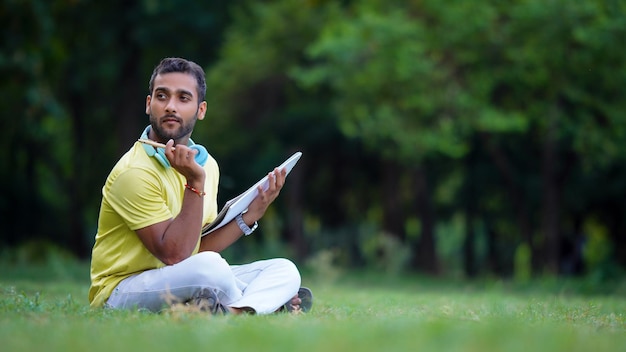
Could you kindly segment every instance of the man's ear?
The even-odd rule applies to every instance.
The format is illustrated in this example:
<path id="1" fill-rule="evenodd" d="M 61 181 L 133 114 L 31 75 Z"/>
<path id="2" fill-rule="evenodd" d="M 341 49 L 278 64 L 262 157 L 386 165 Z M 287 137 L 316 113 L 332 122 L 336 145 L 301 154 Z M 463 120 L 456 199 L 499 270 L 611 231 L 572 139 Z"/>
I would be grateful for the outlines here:
<path id="1" fill-rule="evenodd" d="M 146 100 L 146 108 L 145 113 L 148 115 L 150 115 L 151 111 L 150 106 L 151 99 L 151 95 L 147 95 Z"/>
<path id="2" fill-rule="evenodd" d="M 198 108 L 197 117 L 198 120 L 203 120 L 205 116 L 207 107 L 207 103 L 208 102 L 205 101 L 201 102 Z"/>

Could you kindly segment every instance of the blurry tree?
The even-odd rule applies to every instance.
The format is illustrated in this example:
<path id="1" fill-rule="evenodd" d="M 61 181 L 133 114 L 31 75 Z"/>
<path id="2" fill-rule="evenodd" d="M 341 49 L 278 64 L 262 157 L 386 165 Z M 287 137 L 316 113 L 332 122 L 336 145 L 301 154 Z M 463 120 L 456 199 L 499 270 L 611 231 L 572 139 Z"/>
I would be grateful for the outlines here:
<path id="1" fill-rule="evenodd" d="M 5 97 L 0 104 L 7 115 L 14 118 L 4 120 L 1 159 L 6 166 L 0 173 L 2 192 L 0 227 L 4 228 L 0 242 L 13 244 L 34 239 L 47 239 L 65 245 L 82 258 L 88 256 L 95 231 L 101 188 L 107 173 L 119 157 L 139 135 L 147 120 L 144 111 L 149 75 L 160 59 L 166 56 L 183 56 L 206 66 L 214 57 L 221 37 L 220 32 L 229 15 L 227 9 L 234 2 L 210 4 L 190 3 L 183 7 L 176 1 L 62 1 L 4 1 L 0 6 L 3 39 L 0 54 L 0 69 L 7 79 L 0 82 L 0 88 Z"/>
<path id="2" fill-rule="evenodd" d="M 335 94 L 334 104 L 344 134 L 361 138 L 373 151 L 416 171 L 414 178 L 419 185 L 425 181 L 423 167 L 431 159 L 439 163 L 444 158 L 465 158 L 471 167 L 473 155 L 467 150 L 480 148 L 489 155 L 503 179 L 517 223 L 517 231 L 532 249 L 536 271 L 558 272 L 560 248 L 565 227 L 561 214 L 571 209 L 561 201 L 568 186 L 567 178 L 590 167 L 604 167 L 607 155 L 611 161 L 620 160 L 625 153 L 623 100 L 618 99 L 626 71 L 624 57 L 612 48 L 620 47 L 624 39 L 624 5 L 601 1 L 572 4 L 562 1 L 517 1 L 512 3 L 452 1 L 383 2 L 374 0 L 361 2 L 326 25 L 317 41 L 308 50 L 314 65 L 298 70 L 297 77 L 310 86 L 328 85 Z M 485 197 L 477 188 L 476 179 L 466 178 L 465 215 L 468 219 L 466 247 L 473 246 L 473 217 L 480 211 L 474 203 Z M 422 240 L 432 238 L 432 211 L 422 211 Z M 435 249 L 432 244 L 414 253 L 426 259 Z M 416 203 L 430 204 L 419 191 L 418 186 L 414 189 Z M 433 259 L 428 259 L 423 268 L 433 268 Z M 466 248 L 466 256 L 473 257 L 473 250 Z M 475 144 L 473 136 L 478 136 L 481 144 Z M 465 266 L 474 266 L 470 258 Z M 512 140 L 523 144 L 510 145 Z"/>
<path id="3" fill-rule="evenodd" d="M 3 96 L 0 103 L 5 116 L 0 123 L 3 137 L 0 141 L 0 159 L 3 165 L 0 175 L 0 204 L 2 236 L 1 242 L 11 244 L 47 233 L 50 240 L 59 241 L 70 226 L 72 219 L 66 211 L 71 205 L 71 194 L 62 190 L 75 189 L 68 181 L 73 172 L 70 158 L 75 142 L 67 136 L 71 133 L 71 117 L 68 110 L 58 98 L 57 84 L 53 77 L 59 72 L 50 68 L 56 63 L 66 58 L 66 48 L 63 39 L 54 35 L 56 27 L 55 19 L 56 11 L 46 1 L 32 2 L 20 2 L 4 1 L 0 10 L 0 21 L 3 25 L 0 55 L 0 72 L 4 78 L 0 82 L 0 90 Z"/>
<path id="4" fill-rule="evenodd" d="M 280 226 L 281 238 L 287 240 L 301 259 L 311 251 L 304 237 L 305 212 L 323 217 L 328 226 L 345 221 L 340 199 L 347 190 L 342 189 L 349 180 L 352 156 L 346 149 L 346 143 L 337 129 L 324 99 L 324 93 L 304 94 L 288 75 L 287 69 L 304 61 L 304 48 L 316 37 L 319 25 L 325 21 L 328 9 L 313 2 L 284 1 L 252 2 L 235 12 L 233 22 L 226 33 L 219 60 L 208 72 L 208 123 L 210 128 L 202 130 L 202 136 L 210 142 L 210 151 L 218 155 L 222 163 L 222 180 L 221 199 L 226 200 L 235 195 L 283 160 L 291 153 L 298 150 L 303 151 L 303 156 L 289 177 L 285 195 L 278 198 L 275 206 L 288 209 L 286 225 Z M 261 228 L 261 236 L 267 243 L 280 239 Z"/>
<path id="5" fill-rule="evenodd" d="M 569 234 L 580 231 L 572 226 L 593 215 L 594 211 L 589 208 L 582 212 L 578 208 L 582 199 L 589 199 L 590 194 L 581 194 L 581 184 L 572 182 L 577 178 L 585 181 L 591 170 L 605 167 L 624 158 L 626 154 L 624 102 L 619 97 L 623 88 L 618 84 L 626 79 L 626 60 L 611 48 L 623 44 L 626 33 L 625 7 L 617 2 L 593 1 L 573 4 L 562 1 L 519 1 L 506 6 L 494 1 L 491 10 L 497 15 L 492 17 L 484 39 L 476 43 L 467 38 L 452 43 L 460 60 L 456 63 L 466 74 L 466 81 L 479 83 L 470 85 L 474 97 L 488 97 L 478 100 L 480 104 L 500 110 L 512 111 L 523 117 L 528 126 L 517 146 L 507 146 L 503 139 L 511 136 L 480 131 L 483 145 L 507 182 L 512 202 L 516 205 L 520 228 L 533 253 L 535 271 L 557 273 L 562 259 L 562 248 Z M 489 53 L 480 60 L 467 60 L 467 48 L 476 47 L 470 52 L 481 53 L 475 48 L 482 48 Z M 469 8 L 462 17 L 475 17 L 478 11 Z M 457 18 L 448 18 L 446 29 L 461 20 Z"/>
<path id="6" fill-rule="evenodd" d="M 342 131 L 348 136 L 362 140 L 372 153 L 376 153 L 386 160 L 389 173 L 383 180 L 382 196 L 385 206 L 385 229 L 405 239 L 404 225 L 410 213 L 402 209 L 411 209 L 417 213 L 421 227 L 414 251 L 415 266 L 430 272 L 437 272 L 435 236 L 435 207 L 431 192 L 437 185 L 433 178 L 432 163 L 443 158 L 459 159 L 466 154 L 468 147 L 466 139 L 468 125 L 462 112 L 470 108 L 467 95 L 455 76 L 454 67 L 445 64 L 445 54 L 433 46 L 439 38 L 431 37 L 428 22 L 418 20 L 411 15 L 410 7 L 374 1 L 360 2 L 354 11 L 348 11 L 325 26 L 317 42 L 310 47 L 309 54 L 314 65 L 297 70 L 295 74 L 306 85 L 328 85 L 335 94 L 334 104 Z M 402 187 L 396 181 L 408 174 L 413 181 L 408 187 Z"/>
<path id="7" fill-rule="evenodd" d="M 469 276 L 488 270 L 505 276 L 530 252 L 536 273 L 573 270 L 570 252 L 582 253 L 597 268 L 608 268 L 616 261 L 626 268 L 626 210 L 625 125 L 626 58 L 621 52 L 626 40 L 626 5 L 623 1 L 599 0 L 572 3 L 564 0 L 464 1 L 460 0 L 352 1 L 296 0 L 180 3 L 173 1 L 3 1 L 0 5 L 2 36 L 0 43 L 1 105 L 6 116 L 2 123 L 1 158 L 0 243 L 11 245 L 37 238 L 48 239 L 72 249 L 75 254 L 87 257 L 95 229 L 102 184 L 111 167 L 148 122 L 144 109 L 149 73 L 164 56 L 183 56 L 207 68 L 209 112 L 193 134 L 221 163 L 220 203 L 240 192 L 296 149 L 305 153 L 255 240 L 269 248 L 287 240 L 301 260 L 315 251 L 341 247 L 340 260 L 349 265 L 392 257 L 399 243 L 410 246 L 414 268 L 434 273 L 444 268 L 439 240 L 453 246 L 447 256 L 466 256 L 462 265 Z M 458 243 L 451 240 L 454 231 L 463 232 Z M 288 215 L 284 225 L 274 210 Z M 593 243 L 582 250 L 587 235 Z"/>

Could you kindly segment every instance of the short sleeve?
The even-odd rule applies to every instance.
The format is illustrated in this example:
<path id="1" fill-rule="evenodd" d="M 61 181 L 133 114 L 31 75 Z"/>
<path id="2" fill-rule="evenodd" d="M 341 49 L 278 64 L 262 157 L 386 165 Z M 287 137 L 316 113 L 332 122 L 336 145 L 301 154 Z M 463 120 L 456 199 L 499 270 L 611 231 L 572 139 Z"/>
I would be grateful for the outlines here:
<path id="1" fill-rule="evenodd" d="M 109 204 L 114 211 L 119 214 L 128 227 L 132 230 L 143 228 L 170 219 L 174 217 L 167 203 L 164 186 L 158 176 L 153 174 L 147 170 L 138 168 L 130 168 L 119 174 L 112 182 L 109 186 L 108 192 L 105 195 Z"/>

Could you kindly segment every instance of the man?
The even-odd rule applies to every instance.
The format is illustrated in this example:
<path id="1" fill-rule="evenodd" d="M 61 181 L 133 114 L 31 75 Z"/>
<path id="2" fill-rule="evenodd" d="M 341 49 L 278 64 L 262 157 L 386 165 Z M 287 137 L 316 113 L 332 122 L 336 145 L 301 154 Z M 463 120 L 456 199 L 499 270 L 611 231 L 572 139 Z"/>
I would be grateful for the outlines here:
<path id="1" fill-rule="evenodd" d="M 238 266 L 228 264 L 219 254 L 242 236 L 253 232 L 258 221 L 278 195 L 285 182 L 286 171 L 276 169 L 268 174 L 270 184 L 266 192 L 259 188 L 259 194 L 244 213 L 226 225 L 205 236 L 200 235 L 203 224 L 209 223 L 217 216 L 217 194 L 219 171 L 217 163 L 205 150 L 190 139 L 196 121 L 204 119 L 207 107 L 205 77 L 202 68 L 193 62 L 178 58 L 165 58 L 153 71 L 149 85 L 150 94 L 146 97 L 146 110 L 150 123 L 141 137 L 164 144 L 166 148 L 159 148 L 137 142 L 115 165 L 105 183 L 91 265 L 91 284 L 89 295 L 91 306 L 121 309 L 146 309 L 157 312 L 173 304 L 197 305 L 212 312 L 266 314 L 285 309 L 290 311 L 309 310 L 312 302 L 310 290 L 300 287 L 301 278 L 296 266 L 287 259 L 271 259 Z"/>

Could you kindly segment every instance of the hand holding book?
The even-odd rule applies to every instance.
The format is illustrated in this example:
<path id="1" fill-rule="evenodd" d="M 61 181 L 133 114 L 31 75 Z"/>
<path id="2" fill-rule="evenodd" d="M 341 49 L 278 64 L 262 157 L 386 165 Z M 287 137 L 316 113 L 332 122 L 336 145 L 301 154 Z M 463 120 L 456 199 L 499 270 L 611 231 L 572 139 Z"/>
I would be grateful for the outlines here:
<path id="1" fill-rule="evenodd" d="M 269 186 L 269 177 L 267 175 L 260 180 L 243 193 L 227 202 L 219 213 L 214 221 L 206 225 L 202 229 L 202 236 L 204 236 L 227 224 L 231 221 L 238 215 L 246 211 L 252 202 L 259 194 L 258 188 L 260 186 L 263 191 L 267 190 Z M 280 170 L 285 169 L 287 176 L 303 154 L 301 152 L 296 152 L 276 169 Z"/>

